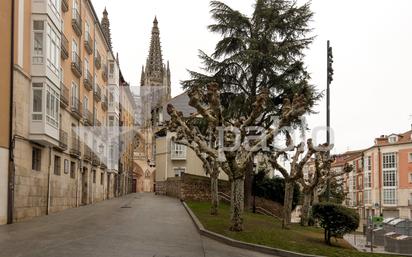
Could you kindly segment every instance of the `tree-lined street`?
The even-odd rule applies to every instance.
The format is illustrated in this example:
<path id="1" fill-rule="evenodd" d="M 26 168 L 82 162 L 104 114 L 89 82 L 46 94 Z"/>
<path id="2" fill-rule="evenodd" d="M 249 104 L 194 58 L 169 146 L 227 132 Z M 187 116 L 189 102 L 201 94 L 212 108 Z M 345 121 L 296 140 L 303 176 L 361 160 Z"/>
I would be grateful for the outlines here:
<path id="1" fill-rule="evenodd" d="M 156 196 L 149 194 L 133 194 L 125 197 L 104 202 L 34 219 L 30 221 L 0 227 L 0 257 L 32 257 L 36 256 L 43 257 L 89 256 L 104 257 L 154 257 L 195 257 L 199 256 L 216 257 L 263 257 L 267 255 L 247 251 L 230 247 L 199 235 L 191 220 L 178 199 Z"/>

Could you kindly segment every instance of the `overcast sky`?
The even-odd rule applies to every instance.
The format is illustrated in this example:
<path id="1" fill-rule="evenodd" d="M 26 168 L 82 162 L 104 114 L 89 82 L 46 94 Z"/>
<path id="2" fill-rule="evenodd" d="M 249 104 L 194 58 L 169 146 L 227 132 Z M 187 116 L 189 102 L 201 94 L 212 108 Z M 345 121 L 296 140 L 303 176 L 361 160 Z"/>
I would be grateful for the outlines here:
<path id="1" fill-rule="evenodd" d="M 412 1 L 408 0 L 385 1 L 381 0 L 312 0 L 312 9 L 315 13 L 312 26 L 317 37 L 307 54 L 306 62 L 312 77 L 312 82 L 320 91 L 326 89 L 326 39 L 330 40 L 334 50 L 334 62 L 335 75 L 331 90 L 331 117 L 332 127 L 335 133 L 335 153 L 369 147 L 373 144 L 374 138 L 384 134 L 405 132 L 410 129 L 412 110 L 412 26 Z M 160 33 L 164 60 L 170 60 L 172 78 L 172 96 L 182 92 L 180 81 L 189 78 L 186 69 L 198 69 L 199 61 L 197 57 L 199 48 L 211 54 L 218 37 L 207 31 L 207 25 L 211 23 L 208 0 L 145 0 L 92 0 L 99 17 L 106 6 L 110 17 L 114 51 L 119 53 L 121 68 L 126 79 L 134 86 L 139 86 L 141 68 L 147 57 L 153 19 L 156 14 L 159 21 Z M 251 13 L 254 0 L 225 0 L 231 7 L 247 14 Z M 319 113 L 308 118 L 310 127 L 322 126 L 325 122 L 325 101 L 321 101 L 317 109 Z"/>

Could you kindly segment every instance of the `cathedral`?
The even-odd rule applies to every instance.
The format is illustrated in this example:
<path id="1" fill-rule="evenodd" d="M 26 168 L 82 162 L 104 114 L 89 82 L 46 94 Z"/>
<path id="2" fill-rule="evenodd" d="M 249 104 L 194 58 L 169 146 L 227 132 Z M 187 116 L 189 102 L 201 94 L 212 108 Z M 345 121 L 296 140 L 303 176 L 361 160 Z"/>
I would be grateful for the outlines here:
<path id="1" fill-rule="evenodd" d="M 140 111 L 137 118 L 140 129 L 137 138 L 134 161 L 134 169 L 136 189 L 137 192 L 154 192 L 155 165 L 154 157 L 155 153 L 155 145 L 154 134 L 156 130 L 153 120 L 158 118 L 157 109 L 171 99 L 171 76 L 169 62 L 164 65 L 160 39 L 160 32 L 156 16 L 153 23 L 149 52 L 146 62 L 146 65 L 142 67 L 140 89 L 140 94 L 136 97 Z"/>

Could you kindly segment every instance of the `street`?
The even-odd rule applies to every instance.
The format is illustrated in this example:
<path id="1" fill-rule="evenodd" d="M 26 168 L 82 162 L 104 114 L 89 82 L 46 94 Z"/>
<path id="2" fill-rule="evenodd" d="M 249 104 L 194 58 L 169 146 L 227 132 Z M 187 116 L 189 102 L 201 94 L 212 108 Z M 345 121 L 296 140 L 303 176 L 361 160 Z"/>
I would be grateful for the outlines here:
<path id="1" fill-rule="evenodd" d="M 61 257 L 70 256 L 87 257 L 91 256 L 102 257 L 154 257 L 194 257 L 198 256 L 217 257 L 263 257 L 267 255 L 234 248 L 200 236 L 188 215 L 179 201 L 173 198 L 157 196 L 150 194 L 133 194 L 125 197 L 106 201 L 96 204 L 68 210 L 63 212 L 41 217 L 25 222 L 8 225 L 0 226 L 0 257 L 31 257 L 35 256 L 44 257 Z"/>

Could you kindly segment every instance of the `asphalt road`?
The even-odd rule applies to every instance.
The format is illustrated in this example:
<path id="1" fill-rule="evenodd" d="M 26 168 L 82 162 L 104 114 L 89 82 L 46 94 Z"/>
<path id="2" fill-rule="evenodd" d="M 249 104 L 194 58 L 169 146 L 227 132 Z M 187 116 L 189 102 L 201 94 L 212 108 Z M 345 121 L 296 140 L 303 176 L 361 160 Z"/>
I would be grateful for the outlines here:
<path id="1" fill-rule="evenodd" d="M 190 218 L 179 201 L 176 199 L 148 194 L 133 194 L 128 196 L 74 209 L 67 210 L 63 212 L 33 219 L 29 221 L 10 225 L 0 226 L 0 257 L 111 257 L 250 257 L 267 257 L 270 256 L 245 250 L 234 248 L 199 235 Z"/>

